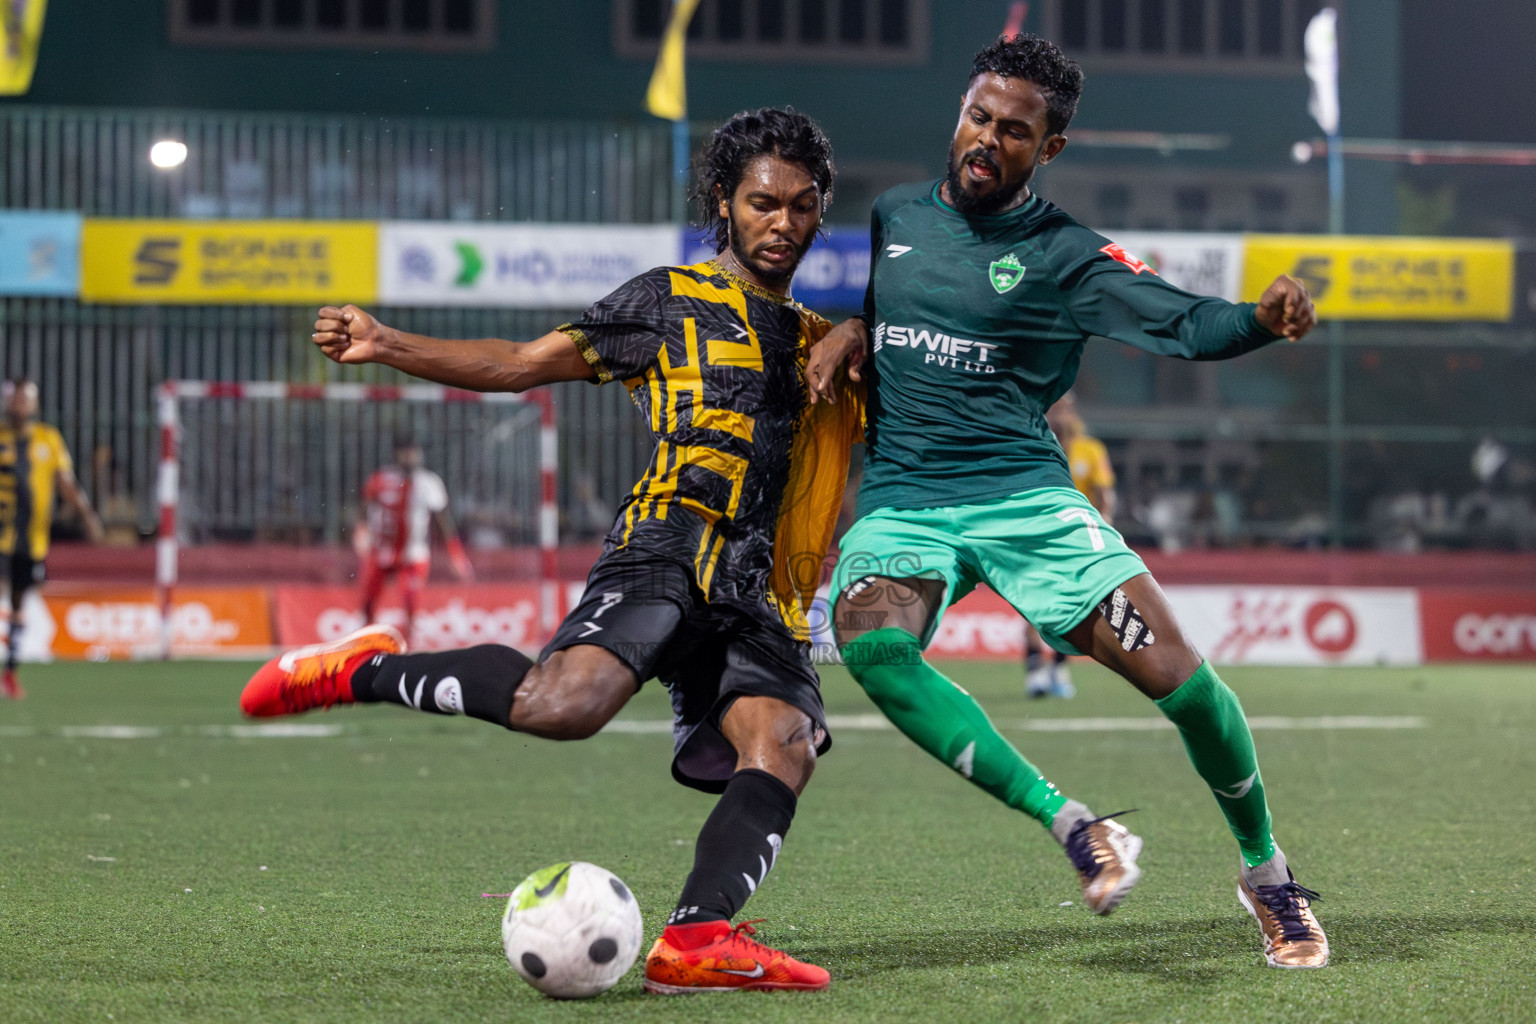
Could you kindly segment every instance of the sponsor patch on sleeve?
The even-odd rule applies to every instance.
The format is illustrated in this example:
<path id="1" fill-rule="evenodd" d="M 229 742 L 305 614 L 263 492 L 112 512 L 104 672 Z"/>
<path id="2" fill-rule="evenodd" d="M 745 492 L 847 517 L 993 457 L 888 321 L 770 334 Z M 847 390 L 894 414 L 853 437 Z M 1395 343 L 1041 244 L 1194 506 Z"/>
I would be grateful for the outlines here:
<path id="1" fill-rule="evenodd" d="M 1138 275 L 1145 271 L 1152 273 L 1156 276 L 1156 271 L 1148 264 L 1131 254 L 1119 244 L 1112 243 L 1102 247 L 1100 251 L 1126 266 Z"/>

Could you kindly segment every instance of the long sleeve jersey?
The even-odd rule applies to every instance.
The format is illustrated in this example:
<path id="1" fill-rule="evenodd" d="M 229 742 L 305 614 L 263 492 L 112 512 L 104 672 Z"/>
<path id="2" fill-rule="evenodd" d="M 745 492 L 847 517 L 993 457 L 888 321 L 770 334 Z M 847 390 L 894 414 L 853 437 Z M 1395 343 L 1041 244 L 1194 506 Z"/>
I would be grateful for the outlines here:
<path id="1" fill-rule="evenodd" d="M 1018 208 L 993 216 L 962 215 L 942 200 L 937 181 L 900 186 L 883 194 L 873 206 L 871 272 L 864 316 L 873 334 L 866 426 L 868 448 L 858 506 L 860 516 L 881 508 L 929 508 L 975 503 L 1047 486 L 1073 486 L 1066 460 L 1046 422 L 1045 412 L 1075 381 L 1084 346 L 1091 337 L 1109 338 L 1157 354 L 1190 359 L 1225 359 L 1249 352 L 1277 339 L 1254 319 L 1254 306 L 1190 294 L 1169 284 L 1110 240 L 1083 227 L 1054 205 L 1033 195 Z"/>

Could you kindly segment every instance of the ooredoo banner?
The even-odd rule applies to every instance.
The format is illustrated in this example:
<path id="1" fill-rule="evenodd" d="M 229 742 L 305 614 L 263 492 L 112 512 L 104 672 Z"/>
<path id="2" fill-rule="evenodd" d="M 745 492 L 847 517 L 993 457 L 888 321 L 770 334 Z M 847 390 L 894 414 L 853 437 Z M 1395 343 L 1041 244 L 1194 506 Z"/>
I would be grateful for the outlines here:
<path id="1" fill-rule="evenodd" d="M 1536 660 L 1536 591 L 1466 589 L 1423 589 L 1420 593 L 1425 659 L 1433 661 L 1491 660 Z"/>
<path id="2" fill-rule="evenodd" d="M 536 650 L 546 638 L 540 624 L 540 590 L 538 584 L 471 584 L 467 585 L 429 585 L 423 590 L 410 636 L 413 650 L 443 650 L 485 643 L 501 644 L 525 650 Z M 363 626 L 364 620 L 359 607 L 359 593 L 355 587 L 306 585 L 276 588 L 274 596 L 277 643 L 286 648 L 335 639 Z M 376 618 L 404 629 L 406 622 L 404 608 L 388 594 Z"/>

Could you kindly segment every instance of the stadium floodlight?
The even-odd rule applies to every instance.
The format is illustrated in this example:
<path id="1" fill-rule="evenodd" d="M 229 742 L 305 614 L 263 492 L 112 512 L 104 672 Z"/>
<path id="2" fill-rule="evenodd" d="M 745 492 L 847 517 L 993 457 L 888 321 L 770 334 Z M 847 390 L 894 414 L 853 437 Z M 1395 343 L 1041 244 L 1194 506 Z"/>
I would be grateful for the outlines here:
<path id="1" fill-rule="evenodd" d="M 540 625 L 546 635 L 552 634 L 561 617 L 558 571 L 559 520 L 557 491 L 558 435 L 554 398 L 546 388 L 527 394 L 474 392 L 433 384 L 380 385 L 357 383 L 308 384 L 279 381 L 245 381 L 167 380 L 159 387 L 157 404 L 161 439 L 161 453 L 157 483 L 159 522 L 156 556 L 156 587 L 161 616 L 160 658 L 171 656 L 172 599 L 179 580 L 179 525 L 183 484 L 188 476 L 182 464 L 183 403 L 217 398 L 239 402 L 336 402 L 351 406 L 397 402 L 470 407 L 520 406 L 538 411 L 537 455 L 528 468 L 537 470 L 537 486 L 523 488 L 537 493 L 537 532 L 540 557 Z"/>
<path id="2" fill-rule="evenodd" d="M 183 141 L 165 139 L 155 142 L 151 147 L 149 153 L 150 162 L 156 167 L 163 170 L 169 170 L 179 167 L 186 161 L 188 154 L 188 147 Z"/>

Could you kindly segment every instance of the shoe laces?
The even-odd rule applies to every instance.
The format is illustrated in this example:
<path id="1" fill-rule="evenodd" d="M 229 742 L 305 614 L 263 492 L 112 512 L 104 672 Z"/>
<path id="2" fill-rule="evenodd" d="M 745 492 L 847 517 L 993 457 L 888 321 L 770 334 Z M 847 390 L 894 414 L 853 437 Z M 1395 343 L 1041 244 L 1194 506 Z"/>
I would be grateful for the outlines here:
<path id="1" fill-rule="evenodd" d="M 1255 887 L 1253 891 L 1257 899 L 1262 902 L 1279 923 L 1283 941 L 1306 941 L 1314 938 L 1313 930 L 1305 913 L 1312 901 L 1321 899 L 1319 894 L 1301 885 L 1293 879 L 1285 883 Z"/>
<path id="2" fill-rule="evenodd" d="M 726 941 L 734 947 L 745 950 L 749 956 L 756 957 L 759 950 L 769 949 L 753 938 L 757 930 L 752 926 L 759 923 L 763 923 L 766 919 L 755 919 L 735 925 L 731 930 L 730 934 L 724 937 Z"/>
<path id="3" fill-rule="evenodd" d="M 1077 871 L 1089 879 L 1096 878 L 1104 866 L 1115 858 L 1114 853 L 1104 844 L 1096 842 L 1089 830 L 1091 826 L 1125 814 L 1134 813 L 1136 809 L 1127 809 L 1092 819 L 1079 821 L 1069 833 L 1065 845 L 1066 852 Z"/>

